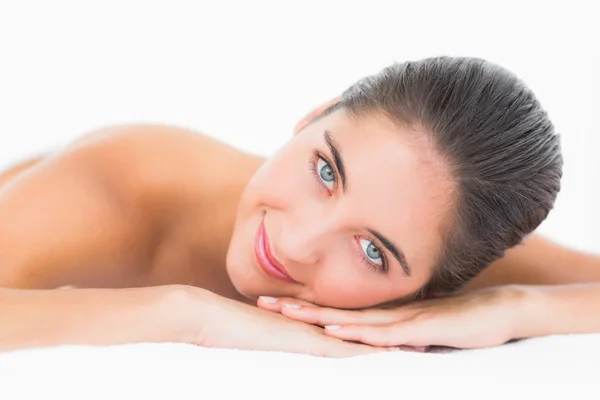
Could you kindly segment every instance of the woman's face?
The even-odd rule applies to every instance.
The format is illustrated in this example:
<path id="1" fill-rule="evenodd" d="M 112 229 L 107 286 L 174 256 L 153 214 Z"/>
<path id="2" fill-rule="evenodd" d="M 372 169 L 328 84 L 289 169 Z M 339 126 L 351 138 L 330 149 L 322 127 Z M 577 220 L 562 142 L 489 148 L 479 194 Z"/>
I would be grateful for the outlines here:
<path id="1" fill-rule="evenodd" d="M 227 257 L 227 271 L 236 289 L 245 296 L 294 297 L 322 305 L 339 308 L 361 308 L 373 306 L 409 296 L 421 288 L 431 276 L 434 261 L 441 248 L 440 226 L 444 222 L 451 199 L 451 181 L 445 165 L 426 145 L 425 134 L 405 131 L 384 117 L 372 115 L 353 122 L 342 109 L 307 125 L 257 171 L 243 192 Z"/>

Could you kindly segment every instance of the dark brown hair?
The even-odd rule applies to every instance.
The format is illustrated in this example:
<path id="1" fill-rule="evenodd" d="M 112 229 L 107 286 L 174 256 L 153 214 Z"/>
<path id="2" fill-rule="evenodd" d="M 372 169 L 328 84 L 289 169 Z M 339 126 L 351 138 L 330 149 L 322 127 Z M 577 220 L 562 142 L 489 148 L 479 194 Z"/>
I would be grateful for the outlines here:
<path id="1" fill-rule="evenodd" d="M 448 163 L 455 181 L 456 193 L 448 220 L 441 232 L 444 245 L 437 259 L 432 278 L 417 296 L 422 298 L 437 293 L 457 290 L 510 248 L 520 243 L 523 237 L 536 229 L 552 208 L 559 190 L 562 173 L 562 158 L 560 148 L 560 139 L 546 113 L 532 92 L 516 75 L 497 65 L 479 58 L 445 56 L 393 64 L 374 75 L 363 78 L 344 92 L 339 103 L 327 110 L 323 115 L 342 108 L 353 118 L 375 112 L 385 115 L 398 124 L 426 131 L 429 135 L 435 151 Z"/>

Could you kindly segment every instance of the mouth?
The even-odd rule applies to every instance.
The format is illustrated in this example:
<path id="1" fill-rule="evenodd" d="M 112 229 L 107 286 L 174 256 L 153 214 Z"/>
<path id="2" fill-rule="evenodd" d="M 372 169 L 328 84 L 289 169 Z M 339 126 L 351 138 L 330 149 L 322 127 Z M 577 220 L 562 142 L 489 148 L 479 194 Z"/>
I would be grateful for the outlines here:
<path id="1" fill-rule="evenodd" d="M 271 255 L 269 242 L 264 225 L 264 220 L 262 220 L 257 232 L 254 245 L 255 255 L 259 265 L 267 275 L 273 278 L 291 283 L 298 283 L 289 274 L 278 260 Z"/>

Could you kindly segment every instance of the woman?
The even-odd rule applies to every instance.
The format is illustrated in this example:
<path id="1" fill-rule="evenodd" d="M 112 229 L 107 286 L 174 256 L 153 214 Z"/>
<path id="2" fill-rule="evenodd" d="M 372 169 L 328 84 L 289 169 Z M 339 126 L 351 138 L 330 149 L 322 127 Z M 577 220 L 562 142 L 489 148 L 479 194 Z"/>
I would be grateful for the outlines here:
<path id="1" fill-rule="evenodd" d="M 534 95 L 511 73 L 481 59 L 440 57 L 394 65 L 356 83 L 338 98 L 316 109 L 297 125 L 293 139 L 268 161 L 184 129 L 166 126 L 124 126 L 107 128 L 85 135 L 61 151 L 18 166 L 4 174 L 0 202 L 0 347 L 7 349 L 64 344 L 113 344 L 133 342 L 181 341 L 206 346 L 298 352 L 330 356 L 346 356 L 411 346 L 441 345 L 465 348 L 499 345 L 511 339 L 570 332 L 600 332 L 600 321 L 587 318 L 600 304 L 599 257 L 568 250 L 533 235 L 522 242 L 547 216 L 559 191 L 562 163 L 558 135 Z"/>

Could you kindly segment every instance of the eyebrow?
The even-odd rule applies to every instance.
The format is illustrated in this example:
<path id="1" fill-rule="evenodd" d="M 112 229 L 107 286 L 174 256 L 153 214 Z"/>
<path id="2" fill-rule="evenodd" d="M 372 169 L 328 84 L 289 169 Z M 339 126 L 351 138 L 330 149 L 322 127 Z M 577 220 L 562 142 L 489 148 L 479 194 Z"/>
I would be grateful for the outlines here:
<path id="1" fill-rule="evenodd" d="M 324 136 L 325 140 L 331 152 L 337 169 L 341 179 L 344 192 L 346 191 L 347 183 L 344 164 L 339 144 L 333 138 L 330 131 L 324 130 Z M 404 253 L 398 249 L 399 248 L 378 232 L 369 228 L 368 231 L 378 239 L 389 251 L 397 260 L 401 266 L 406 276 L 411 276 L 411 269 L 406 260 Z"/>
<path id="2" fill-rule="evenodd" d="M 325 141 L 329 148 L 332 154 L 334 162 L 339 173 L 341 180 L 344 193 L 347 186 L 347 181 L 345 172 L 345 168 L 340 149 L 339 145 L 333 138 L 330 131 L 326 130 L 325 129 L 324 134 Z"/>
<path id="3" fill-rule="evenodd" d="M 382 235 L 378 232 L 371 229 L 367 230 L 376 237 L 390 252 L 397 259 L 403 270 L 406 276 L 411 276 L 411 269 L 407 262 L 403 252 L 398 249 L 398 247 L 388 240 Z"/>

